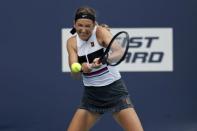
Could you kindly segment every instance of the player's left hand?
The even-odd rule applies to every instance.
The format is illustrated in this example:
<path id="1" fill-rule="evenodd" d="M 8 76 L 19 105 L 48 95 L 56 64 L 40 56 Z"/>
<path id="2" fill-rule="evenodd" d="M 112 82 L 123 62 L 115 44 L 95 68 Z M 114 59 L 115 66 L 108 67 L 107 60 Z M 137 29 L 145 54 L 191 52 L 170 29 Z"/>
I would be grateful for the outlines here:
<path id="1" fill-rule="evenodd" d="M 95 58 L 93 61 L 92 66 L 91 64 L 91 68 L 97 68 L 101 67 L 102 63 L 100 62 L 100 58 Z"/>

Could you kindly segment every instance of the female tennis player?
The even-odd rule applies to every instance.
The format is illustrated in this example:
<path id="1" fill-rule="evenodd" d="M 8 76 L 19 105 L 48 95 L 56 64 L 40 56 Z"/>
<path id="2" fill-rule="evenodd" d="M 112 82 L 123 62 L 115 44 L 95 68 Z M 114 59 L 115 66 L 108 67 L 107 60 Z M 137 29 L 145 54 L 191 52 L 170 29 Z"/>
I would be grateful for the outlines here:
<path id="1" fill-rule="evenodd" d="M 103 53 L 108 44 L 113 37 L 108 28 L 102 25 L 102 26 L 97 25 L 95 19 L 96 15 L 95 10 L 89 7 L 81 7 L 77 9 L 75 16 L 74 25 L 71 33 L 75 34 L 67 40 L 67 47 L 69 63 L 70 68 L 72 64 L 77 62 L 82 65 L 82 69 L 80 73 L 71 73 L 75 77 L 82 76 L 84 87 L 84 91 L 82 99 L 79 107 L 74 115 L 70 124 L 67 131 L 87 131 L 91 129 L 91 128 L 104 113 L 108 112 L 112 112 L 114 118 L 120 125 L 124 130 L 129 131 L 143 131 L 143 129 L 139 119 L 135 111 L 128 92 L 127 88 L 121 78 L 121 76 L 116 67 L 103 64 L 99 62 L 99 58 Z M 113 53 L 117 53 L 119 50 L 114 50 L 108 59 L 113 59 Z"/>

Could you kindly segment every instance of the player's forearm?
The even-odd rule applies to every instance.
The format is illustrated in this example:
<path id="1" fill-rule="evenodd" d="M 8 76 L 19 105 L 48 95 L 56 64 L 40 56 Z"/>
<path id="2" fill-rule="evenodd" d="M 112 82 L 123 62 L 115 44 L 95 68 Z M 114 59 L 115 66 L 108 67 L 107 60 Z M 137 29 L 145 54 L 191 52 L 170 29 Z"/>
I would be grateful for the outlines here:
<path id="1" fill-rule="evenodd" d="M 109 56 L 107 60 L 109 63 L 112 63 L 118 60 L 123 56 L 121 55 L 125 52 L 121 49 L 117 50 L 116 50 L 112 52 Z"/>
<path id="2" fill-rule="evenodd" d="M 85 73 L 90 73 L 92 70 L 91 64 L 85 62 L 83 63 L 82 64 L 82 72 Z"/>

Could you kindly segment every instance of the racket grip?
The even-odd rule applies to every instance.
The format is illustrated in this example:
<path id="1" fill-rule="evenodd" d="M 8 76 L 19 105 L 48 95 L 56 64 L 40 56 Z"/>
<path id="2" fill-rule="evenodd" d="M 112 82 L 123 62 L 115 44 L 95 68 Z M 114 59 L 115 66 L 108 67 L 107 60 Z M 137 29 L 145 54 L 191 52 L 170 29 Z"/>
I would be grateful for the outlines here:
<path id="1" fill-rule="evenodd" d="M 104 64 L 102 65 L 107 64 L 107 57 L 103 57 L 99 59 L 99 63 L 100 63 Z"/>

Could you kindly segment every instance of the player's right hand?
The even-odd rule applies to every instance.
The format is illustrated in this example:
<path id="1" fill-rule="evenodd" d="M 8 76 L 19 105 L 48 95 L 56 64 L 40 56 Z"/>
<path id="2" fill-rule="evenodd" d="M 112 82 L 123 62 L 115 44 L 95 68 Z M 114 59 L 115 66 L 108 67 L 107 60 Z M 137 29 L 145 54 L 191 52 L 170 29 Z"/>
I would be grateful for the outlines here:
<path id="1" fill-rule="evenodd" d="M 86 63 L 82 63 L 82 72 L 85 73 L 90 73 L 92 70 L 91 66 L 93 66 L 91 64 L 84 62 Z"/>
<path id="2" fill-rule="evenodd" d="M 93 68 L 98 68 L 102 66 L 102 63 L 100 62 L 100 58 L 96 58 L 93 60 L 92 67 Z"/>

